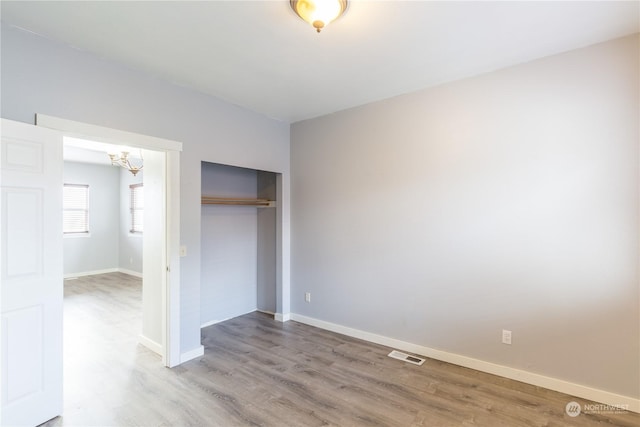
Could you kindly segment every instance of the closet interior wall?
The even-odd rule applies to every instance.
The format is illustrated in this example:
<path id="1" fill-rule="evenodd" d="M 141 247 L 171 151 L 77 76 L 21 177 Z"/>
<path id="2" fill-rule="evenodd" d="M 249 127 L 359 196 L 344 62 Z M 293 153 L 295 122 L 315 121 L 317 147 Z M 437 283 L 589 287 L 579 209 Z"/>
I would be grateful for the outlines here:
<path id="1" fill-rule="evenodd" d="M 203 204 L 201 208 L 201 325 L 205 326 L 257 310 L 273 313 L 276 308 L 276 207 L 262 208 L 250 206 Z M 201 193 L 204 197 L 276 200 L 276 173 L 267 172 L 206 162 L 202 162 L 201 181 Z"/>
<path id="2" fill-rule="evenodd" d="M 272 314 L 276 312 L 276 241 L 277 237 L 276 230 L 277 219 L 276 212 L 277 207 L 271 208 L 257 208 L 257 243 L 258 247 L 257 254 L 257 309 Z M 276 185 L 276 174 L 271 172 L 261 171 L 257 171 L 257 195 L 259 199 L 277 200 Z"/>

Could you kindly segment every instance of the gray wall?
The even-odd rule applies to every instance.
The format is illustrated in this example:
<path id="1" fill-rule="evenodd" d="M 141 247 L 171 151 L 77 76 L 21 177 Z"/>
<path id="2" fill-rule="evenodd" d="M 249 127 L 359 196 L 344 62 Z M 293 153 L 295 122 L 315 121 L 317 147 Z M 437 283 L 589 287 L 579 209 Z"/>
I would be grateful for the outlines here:
<path id="1" fill-rule="evenodd" d="M 282 313 L 289 313 L 289 141 L 289 125 L 265 117 L 209 96 L 159 80 L 150 75 L 123 66 L 10 26 L 1 25 L 1 115 L 5 118 L 34 124 L 34 115 L 39 113 L 183 142 L 181 158 L 181 239 L 189 254 L 181 260 L 181 349 L 184 354 L 200 346 L 200 193 L 200 161 L 233 165 L 282 173 L 282 216 L 281 220 L 282 242 L 282 305 L 277 309 Z"/>
<path id="2" fill-rule="evenodd" d="M 292 162 L 292 312 L 405 341 L 637 398 L 639 391 L 640 333 L 638 271 L 639 249 L 639 38 L 635 35 L 319 118 L 293 124 L 291 132 Z M 514 331 L 511 347 L 500 343 L 502 328 Z M 304 303 L 304 291 L 312 292 L 311 303 Z"/>
<path id="3" fill-rule="evenodd" d="M 130 233 L 131 220 L 130 207 L 130 185 L 142 183 L 144 175 L 144 171 L 138 172 L 136 177 L 127 170 L 123 168 L 119 168 L 120 209 L 119 224 L 119 268 L 136 273 L 142 273 L 142 260 L 143 248 L 142 250 L 143 239 L 141 234 L 134 234 Z"/>
<path id="4" fill-rule="evenodd" d="M 90 232 L 88 236 L 66 235 L 64 239 L 64 276 L 71 276 L 75 274 L 118 268 L 119 236 L 119 212 L 120 206 L 119 183 L 119 171 L 115 167 L 71 162 L 64 162 L 64 182 L 72 184 L 84 184 L 89 185 L 89 226 Z"/>

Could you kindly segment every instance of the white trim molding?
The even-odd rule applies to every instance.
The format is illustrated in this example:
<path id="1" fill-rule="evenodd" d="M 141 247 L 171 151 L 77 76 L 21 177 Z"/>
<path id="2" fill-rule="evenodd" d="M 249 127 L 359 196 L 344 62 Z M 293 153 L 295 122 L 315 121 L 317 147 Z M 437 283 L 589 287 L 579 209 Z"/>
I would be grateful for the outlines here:
<path id="1" fill-rule="evenodd" d="M 274 315 L 274 319 L 279 322 L 286 322 L 292 319 L 292 314 L 290 313 L 275 313 Z M 305 322 L 300 322 L 303 323 Z"/>
<path id="2" fill-rule="evenodd" d="M 160 151 L 182 151 L 182 143 L 162 138 L 109 128 L 41 114 L 36 114 L 36 125 L 57 130 L 63 130 L 66 136 L 74 136 L 80 138 L 85 138 L 90 135 L 93 141 L 110 144 L 121 145 L 123 141 L 135 141 L 136 147 Z"/>
<path id="3" fill-rule="evenodd" d="M 255 312 L 259 312 L 270 315 L 275 316 L 273 312 L 261 310 L 259 309 L 254 309 L 252 310 L 247 312 L 223 319 L 209 321 L 202 324 L 201 325 L 201 329 L 220 323 L 229 320 L 233 319 L 240 316 Z"/>
<path id="4" fill-rule="evenodd" d="M 110 269 L 105 269 L 74 273 L 64 274 L 64 279 L 69 279 L 87 276 L 97 275 L 117 272 L 120 271 L 118 268 L 108 268 Z"/>
<path id="5" fill-rule="evenodd" d="M 511 379 L 593 401 L 609 405 L 627 405 L 629 411 L 640 413 L 640 400 L 629 396 L 625 396 L 546 376 L 460 355 L 439 350 L 391 338 L 317 319 L 297 314 L 291 312 L 290 319 L 301 323 L 382 345 L 438 360 Z"/>
<path id="6" fill-rule="evenodd" d="M 200 345 L 200 346 L 181 354 L 180 360 L 180 364 L 194 359 L 204 355 L 204 346 Z"/>
<path id="7" fill-rule="evenodd" d="M 217 320 L 209 321 L 202 324 L 201 324 L 200 328 L 202 329 L 219 323 L 230 319 L 229 317 L 229 319 Z"/>
<path id="8" fill-rule="evenodd" d="M 141 334 L 138 337 L 138 342 L 145 347 L 157 354 L 162 355 L 163 351 L 163 349 L 162 345 L 148 338 Z"/>
<path id="9" fill-rule="evenodd" d="M 138 272 L 131 270 L 120 268 L 118 268 L 117 271 L 121 273 L 125 274 L 139 278 L 143 278 L 143 274 L 140 272 Z"/>
<path id="10" fill-rule="evenodd" d="M 136 272 L 132 270 L 125 269 L 119 268 L 110 268 L 106 269 L 90 271 L 74 273 L 64 274 L 64 279 L 69 279 L 87 276 L 97 275 L 118 272 L 139 278 L 142 278 L 142 273 Z"/>
<path id="11" fill-rule="evenodd" d="M 271 311 L 264 310 L 258 309 L 256 309 L 255 312 L 258 312 L 269 315 L 274 316 L 275 319 L 275 313 Z"/>

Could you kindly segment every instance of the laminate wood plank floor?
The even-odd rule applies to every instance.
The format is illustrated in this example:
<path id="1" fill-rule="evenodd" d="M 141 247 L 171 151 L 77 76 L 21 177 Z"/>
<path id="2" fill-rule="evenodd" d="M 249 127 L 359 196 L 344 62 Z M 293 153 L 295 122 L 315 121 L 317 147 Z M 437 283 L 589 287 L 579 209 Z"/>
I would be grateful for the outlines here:
<path id="1" fill-rule="evenodd" d="M 570 417 L 564 411 L 570 400 L 583 404 L 592 402 L 511 380 L 429 359 L 421 367 L 386 357 L 391 349 L 291 321 L 283 324 L 266 314 L 255 312 L 205 328 L 201 331 L 206 355 L 172 369 L 164 368 L 159 357 L 136 342 L 141 328 L 141 280 L 119 273 L 78 278 L 65 283 L 65 415 L 48 422 L 46 426 L 401 426 L 640 426 L 640 415 L 632 413 L 586 414 Z"/>

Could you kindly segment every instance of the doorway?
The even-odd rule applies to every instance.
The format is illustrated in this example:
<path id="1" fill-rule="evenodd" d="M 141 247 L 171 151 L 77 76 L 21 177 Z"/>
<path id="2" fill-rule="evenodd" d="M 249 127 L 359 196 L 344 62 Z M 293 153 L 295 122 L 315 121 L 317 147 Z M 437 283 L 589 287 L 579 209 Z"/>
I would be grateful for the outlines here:
<path id="1" fill-rule="evenodd" d="M 63 211 L 64 335 L 65 389 L 71 389 L 65 396 L 65 401 L 72 401 L 77 385 L 95 375 L 89 362 L 78 363 L 78 356 L 107 366 L 113 353 L 109 348 L 114 347 L 124 352 L 134 350 L 140 342 L 156 353 L 162 354 L 158 339 L 153 339 L 143 332 L 143 309 L 159 311 L 148 302 L 143 306 L 143 294 L 146 300 L 155 293 L 155 282 L 143 281 L 144 199 L 144 158 L 140 150 L 69 137 L 63 137 Z M 114 165 L 108 153 L 114 153 L 118 159 L 126 152 L 127 162 Z M 122 319 L 126 319 L 128 327 L 123 327 Z M 161 330 L 160 324 L 151 329 Z M 160 319 L 147 316 L 154 322 Z M 157 233 L 153 226 L 148 231 Z M 156 298 L 155 305 L 160 305 L 160 300 Z"/>
<path id="2" fill-rule="evenodd" d="M 182 144 L 177 142 L 43 115 L 37 115 L 37 125 L 60 131 L 64 136 L 91 142 L 98 145 L 120 145 L 126 140 L 126 145 L 136 150 L 140 150 L 144 158 L 145 182 L 149 183 L 145 196 L 145 226 L 150 232 L 143 234 L 143 282 L 151 284 L 144 289 L 143 304 L 143 325 L 140 343 L 161 355 L 163 365 L 170 367 L 180 364 L 179 303 L 180 264 L 179 255 L 179 186 L 180 168 L 179 161 Z"/>
<path id="3" fill-rule="evenodd" d="M 127 147 L 103 144 L 76 138 L 63 137 L 63 157 L 64 163 L 63 174 L 64 186 L 63 197 L 64 275 L 65 279 L 106 273 L 119 272 L 142 278 L 144 210 L 144 166 L 141 150 L 133 150 Z M 127 169 L 113 165 L 107 152 L 112 153 L 129 152 L 128 158 L 131 163 L 143 167 L 140 171 L 134 169 L 135 175 Z"/>
<path id="4" fill-rule="evenodd" d="M 3 119 L 2 134 L 2 256 L 3 300 L 2 385 L 3 395 L 2 424 L 39 424 L 62 413 L 63 384 L 62 379 L 62 281 L 63 259 L 62 204 L 63 136 L 70 136 L 100 140 L 106 144 L 124 140 L 131 141 L 143 150 L 156 150 L 149 157 L 151 163 L 157 162 L 158 179 L 163 185 L 156 195 L 161 201 L 155 214 L 161 226 L 159 232 L 161 244 L 156 248 L 161 257 L 150 269 L 161 279 L 157 283 L 161 302 L 151 314 L 160 317 L 160 349 L 164 366 L 174 366 L 180 362 L 179 309 L 179 157 L 181 143 L 38 115 L 37 126 Z M 155 370 L 160 367 L 154 355 Z"/>

